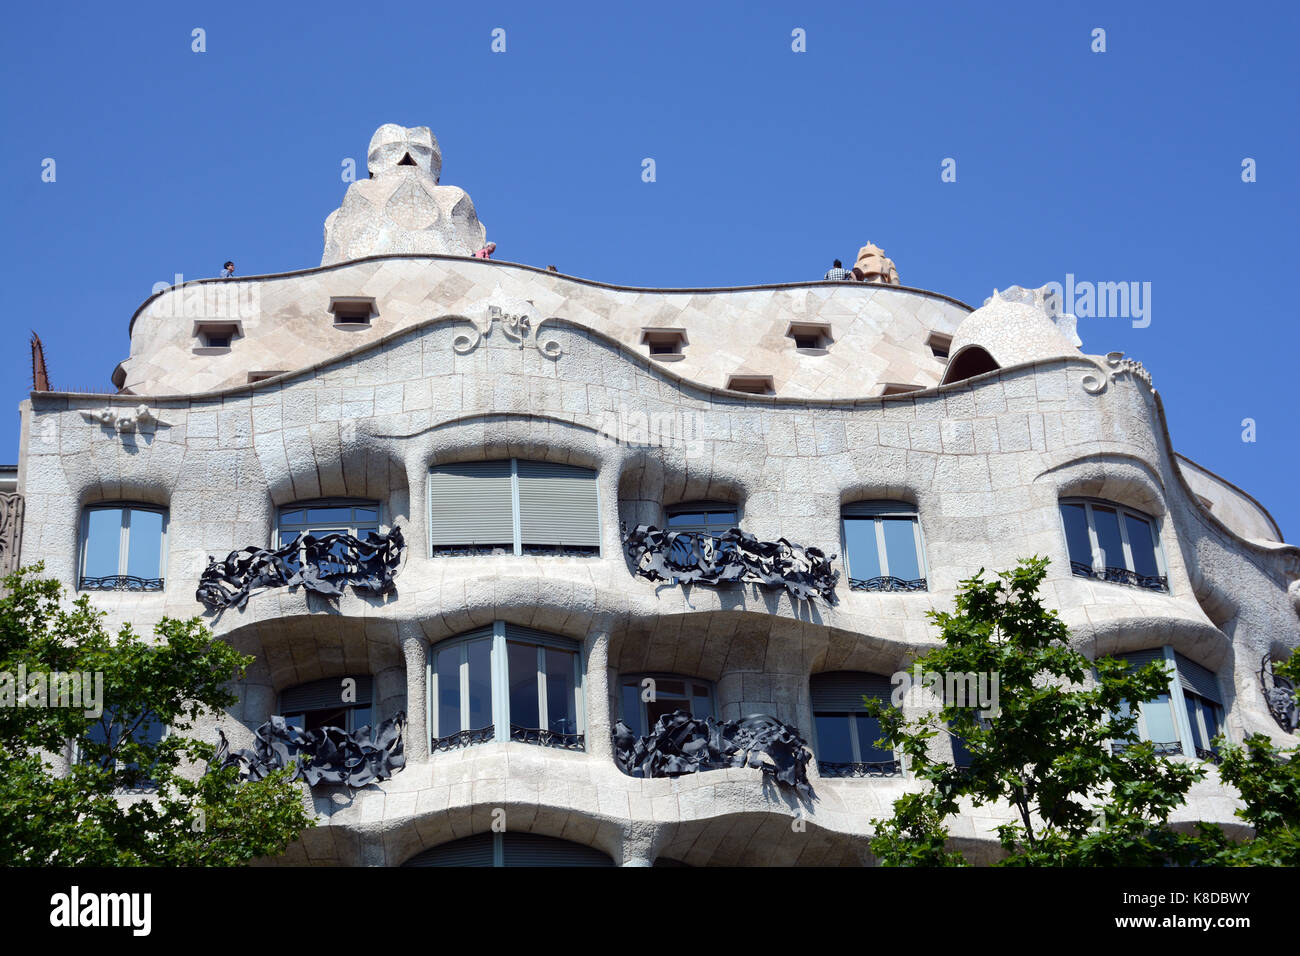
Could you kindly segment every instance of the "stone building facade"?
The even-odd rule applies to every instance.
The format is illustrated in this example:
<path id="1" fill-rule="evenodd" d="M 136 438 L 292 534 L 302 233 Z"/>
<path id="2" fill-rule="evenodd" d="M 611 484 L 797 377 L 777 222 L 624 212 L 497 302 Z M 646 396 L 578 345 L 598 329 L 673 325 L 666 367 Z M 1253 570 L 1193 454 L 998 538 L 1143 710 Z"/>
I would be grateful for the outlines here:
<path id="1" fill-rule="evenodd" d="M 387 864 L 548 859 L 622 864 L 856 864 L 868 862 L 869 823 L 915 782 L 890 754 L 875 752 L 854 696 L 878 692 L 937 638 L 926 612 L 950 608 L 959 580 L 1036 553 L 1052 559 L 1045 594 L 1085 653 L 1163 656 L 1170 662 L 1170 697 L 1143 714 L 1143 732 L 1189 760 L 1205 758 L 1211 729 L 1297 743 L 1270 710 L 1260 671 L 1300 645 L 1300 555 L 1250 495 L 1173 451 L 1160 397 L 1139 362 L 1081 352 L 1068 317 L 1054 316 L 1039 294 L 1012 288 L 976 310 L 937 293 L 885 283 L 813 282 L 730 289 L 628 289 L 466 254 L 484 235 L 466 195 L 453 212 L 437 190 L 438 146 L 426 130 L 382 127 L 372 150 L 374 192 L 404 198 L 379 210 L 360 197 L 329 218 L 327 264 L 299 272 L 171 286 L 149 298 L 131 318 L 131 355 L 116 368 L 112 395 L 35 392 L 25 401 L 17 487 L 21 554 L 142 633 L 163 616 L 205 615 L 216 634 L 257 659 L 220 729 L 240 749 L 276 714 L 351 730 L 401 715 L 405 765 L 377 783 L 311 789 L 319 821 L 282 859 L 289 864 Z M 810 792 L 783 786 L 752 766 L 644 779 L 619 768 L 612 736 L 617 720 L 643 734 L 674 709 L 724 722 L 762 713 L 799 732 L 811 749 Z M 255 588 L 243 605 L 215 610 L 195 597 L 203 573 L 236 549 L 279 550 L 299 532 L 385 535 L 397 528 L 403 545 L 390 588 L 323 595 L 305 586 Z M 648 580 L 627 552 L 624 534 L 642 525 L 683 530 L 692 549 L 735 525 L 758 541 L 821 549 L 839 575 L 833 599 L 769 583 Z M 1177 818 L 1233 825 L 1234 798 L 1210 773 Z M 953 832 L 970 852 L 992 854 L 1000 815 L 963 815 Z M 327 698 L 347 677 L 362 691 L 350 701 Z M 425 150 L 405 162 L 403 141 Z"/>

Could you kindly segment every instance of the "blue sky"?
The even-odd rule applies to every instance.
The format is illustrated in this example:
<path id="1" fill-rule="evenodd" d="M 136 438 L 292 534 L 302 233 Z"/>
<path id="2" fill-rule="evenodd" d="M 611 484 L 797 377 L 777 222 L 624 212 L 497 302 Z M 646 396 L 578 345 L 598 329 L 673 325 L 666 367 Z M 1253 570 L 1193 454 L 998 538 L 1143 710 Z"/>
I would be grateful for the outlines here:
<path id="1" fill-rule="evenodd" d="M 1296 494 L 1296 306 L 1286 297 L 1299 246 L 1298 4 L 1015 3 L 749 4 L 243 4 L 23 5 L 8 12 L 0 49 L 4 83 L 0 245 L 11 332 L 2 357 L 11 413 L 0 417 L 0 460 L 17 461 L 18 404 L 29 392 L 28 329 L 44 339 L 55 387 L 110 390 L 109 373 L 128 353 L 127 320 L 157 281 L 214 275 L 229 257 L 243 276 L 312 267 L 320 262 L 323 220 L 344 195 L 340 162 L 351 156 L 363 171 L 368 137 L 381 122 L 431 126 L 443 149 L 443 182 L 467 189 L 502 258 L 628 286 L 727 286 L 819 278 L 835 256 L 848 262 L 869 238 L 896 260 L 902 281 L 978 304 L 995 288 L 1077 280 L 1151 282 L 1150 326 L 1135 329 L 1127 318 L 1080 319 L 1086 352 L 1121 350 L 1145 363 L 1165 401 L 1175 448 L 1256 495 L 1293 539 L 1300 529 Z M 1242 158 L 1256 159 L 1258 182 L 1242 183 Z M 491 53 L 491 30 L 506 29 L 506 53 Z M 941 183 L 941 162 L 956 159 L 957 182 Z M 657 182 L 641 182 L 643 158 L 655 158 Z M 206 30 L 206 53 L 191 52 L 193 28 Z M 793 29 L 806 30 L 806 53 L 791 51 Z M 1106 53 L 1091 52 L 1095 27 L 1106 30 Z M 1256 421 L 1256 442 L 1242 442 L 1242 419 Z M 45 157 L 56 160 L 56 182 L 40 179 Z"/>

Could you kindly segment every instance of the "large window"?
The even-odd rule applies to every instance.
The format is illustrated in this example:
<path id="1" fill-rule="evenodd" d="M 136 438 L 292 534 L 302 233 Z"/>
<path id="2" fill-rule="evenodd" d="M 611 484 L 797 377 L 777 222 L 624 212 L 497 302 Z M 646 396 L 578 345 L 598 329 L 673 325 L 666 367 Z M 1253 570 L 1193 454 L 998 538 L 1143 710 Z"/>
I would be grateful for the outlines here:
<path id="1" fill-rule="evenodd" d="M 1077 575 L 1161 591 L 1168 590 L 1166 573 L 1155 521 L 1147 515 L 1110 503 L 1080 499 L 1062 501 L 1060 508 L 1072 571 Z"/>
<path id="2" fill-rule="evenodd" d="M 167 512 L 162 508 L 131 504 L 112 504 L 87 507 L 82 514 L 81 543 L 79 590 L 163 591 L 165 577 Z"/>
<path id="3" fill-rule="evenodd" d="M 593 555 L 600 554 L 599 501 L 594 470 L 563 464 L 512 459 L 495 461 L 457 463 L 432 467 L 429 478 L 430 539 L 433 554 L 483 554 L 487 553 Z"/>
<path id="4" fill-rule="evenodd" d="M 842 509 L 843 551 L 848 580 L 852 590 L 881 591 L 923 591 L 927 589 L 927 575 L 924 549 L 916 509 L 905 503 L 881 501 L 847 503 Z"/>
<path id="5" fill-rule="evenodd" d="M 620 684 L 620 696 L 622 720 L 636 736 L 645 736 L 652 730 L 660 717 L 681 711 L 697 719 L 716 717 L 712 687 L 708 681 L 667 674 L 623 675 Z"/>
<path id="6" fill-rule="evenodd" d="M 854 672 L 829 672 L 813 675 L 811 681 L 811 701 L 814 714 L 815 748 L 820 775 L 831 777 L 886 776 L 900 774 L 901 768 L 892 751 L 877 745 L 881 735 L 880 721 L 866 713 L 863 697 L 868 697 L 888 703 L 893 689 L 889 678 L 882 675 Z"/>
<path id="7" fill-rule="evenodd" d="M 716 538 L 729 530 L 738 526 L 738 514 L 735 506 L 726 502 L 702 501 L 679 504 L 667 508 L 665 514 L 665 529 L 671 532 L 688 532 L 674 539 L 670 552 L 671 559 L 679 565 L 689 565 L 702 559 L 699 536 L 705 535 Z"/>
<path id="8" fill-rule="evenodd" d="M 499 622 L 492 627 L 436 644 L 430 649 L 428 681 L 430 728 L 433 750 L 446 750 L 491 740 L 510 740 L 578 750 L 585 749 L 580 656 L 575 642 L 522 627 Z"/>
<path id="9" fill-rule="evenodd" d="M 1142 703 L 1137 710 L 1137 739 L 1153 742 L 1158 753 L 1192 755 L 1205 759 L 1214 759 L 1218 751 L 1211 741 L 1223 730 L 1223 708 L 1217 680 L 1213 672 L 1166 646 L 1166 647 L 1115 655 L 1135 669 L 1158 661 L 1164 663 L 1170 678 L 1167 689 L 1153 700 Z M 1120 709 L 1125 717 L 1133 714 L 1126 701 Z M 1116 741 L 1116 748 L 1122 748 L 1126 742 Z"/>
<path id="10" fill-rule="evenodd" d="M 442 844 L 414 856 L 402 865 L 413 867 L 541 867 L 614 866 L 612 859 L 600 850 L 585 845 L 538 834 L 508 831 L 503 833 L 487 832 Z"/>
<path id="11" fill-rule="evenodd" d="M 279 713 L 285 717 L 286 723 L 304 730 L 315 730 L 325 727 L 337 727 L 350 733 L 372 724 L 373 681 L 370 675 L 356 675 L 348 677 L 328 678 L 296 686 L 281 692 Z"/>
<path id="12" fill-rule="evenodd" d="M 85 738 L 76 742 L 76 758 L 78 762 L 98 765 L 101 769 L 126 774 L 129 787 L 148 787 L 153 782 L 150 776 L 151 767 L 141 765 L 137 760 L 131 759 L 133 747 L 157 745 L 166 734 L 166 726 L 156 714 L 147 711 L 142 714 L 127 714 L 114 707 L 105 707 L 99 719 L 90 725 Z"/>
<path id="13" fill-rule="evenodd" d="M 310 534 L 317 538 L 330 534 L 347 534 L 364 541 L 370 532 L 379 532 L 380 506 L 376 501 L 346 500 L 323 500 L 314 502 L 297 502 L 280 509 L 278 536 L 280 548 L 289 544 L 300 534 Z M 332 551 L 340 556 L 338 561 L 323 561 L 320 570 L 323 575 L 343 573 L 347 571 L 346 546 L 338 542 Z M 300 560 L 296 558 L 289 561 L 296 569 Z"/>

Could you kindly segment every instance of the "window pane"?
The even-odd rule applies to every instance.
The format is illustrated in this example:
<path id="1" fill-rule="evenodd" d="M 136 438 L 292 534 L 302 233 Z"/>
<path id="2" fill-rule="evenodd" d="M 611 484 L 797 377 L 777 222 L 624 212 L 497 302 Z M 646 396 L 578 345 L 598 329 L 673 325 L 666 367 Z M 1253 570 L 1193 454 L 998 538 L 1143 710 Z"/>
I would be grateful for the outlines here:
<path id="1" fill-rule="evenodd" d="M 365 523 L 369 522 L 374 523 L 378 521 L 378 509 L 373 507 L 358 507 L 354 509 L 354 519 L 356 523 Z"/>
<path id="2" fill-rule="evenodd" d="M 157 578 L 161 576 L 160 564 L 163 521 L 163 515 L 159 512 L 131 509 L 129 518 L 127 574 L 145 578 Z"/>
<path id="3" fill-rule="evenodd" d="M 708 523 L 716 530 L 720 528 L 724 530 L 734 527 L 738 524 L 736 513 L 733 509 L 726 511 L 713 511 L 708 513 Z"/>
<path id="4" fill-rule="evenodd" d="M 507 646 L 509 693 L 509 723 L 529 728 L 538 728 L 540 724 L 537 682 L 537 648 L 533 645 L 526 645 L 509 642 Z"/>
<path id="5" fill-rule="evenodd" d="M 640 694 L 639 684 L 634 681 L 623 684 L 621 693 L 622 711 L 622 719 L 635 736 L 644 736 L 647 732 L 641 717 Z"/>
<path id="6" fill-rule="evenodd" d="M 1184 699 L 1194 747 L 1206 750 L 1208 746 L 1201 733 L 1200 727 L 1198 699 L 1190 694 L 1185 694 Z"/>
<path id="7" fill-rule="evenodd" d="M 1105 567 L 1124 568 L 1125 563 L 1117 516 L 1113 509 L 1100 506 L 1093 506 L 1093 513 L 1099 548 L 1103 551 L 1102 561 Z"/>
<path id="8" fill-rule="evenodd" d="M 1146 725 L 1148 740 L 1156 743 L 1175 742 L 1180 739 L 1175 727 L 1169 694 L 1161 694 L 1156 700 L 1142 704 L 1142 710 Z"/>
<path id="9" fill-rule="evenodd" d="M 119 553 L 121 533 L 122 514 L 120 509 L 96 509 L 88 512 L 88 526 L 84 575 L 92 577 L 112 576 L 119 573 Z M 151 577 L 156 576 L 156 572 Z"/>
<path id="10" fill-rule="evenodd" d="M 1079 563 L 1090 569 L 1092 565 L 1091 547 L 1085 507 L 1081 504 L 1061 504 L 1061 510 L 1066 536 L 1070 561 Z"/>
<path id="11" fill-rule="evenodd" d="M 350 709 L 350 727 L 346 724 L 340 726 L 352 731 L 356 731 L 371 724 L 372 717 L 370 705 L 360 705 Z"/>
<path id="12" fill-rule="evenodd" d="M 550 731 L 567 734 L 574 734 L 578 732 L 577 716 L 575 710 L 575 654 L 551 648 L 544 650 L 545 657 L 547 710 L 547 726 Z"/>
<path id="13" fill-rule="evenodd" d="M 959 735 L 954 734 L 951 739 L 954 759 L 954 766 L 959 767 L 969 767 L 973 759 L 964 739 Z"/>
<path id="14" fill-rule="evenodd" d="M 707 524 L 705 512 L 680 512 L 671 514 L 667 517 L 667 523 L 670 528 L 679 529 L 683 527 L 703 527 Z"/>
<path id="15" fill-rule="evenodd" d="M 469 668 L 469 729 L 479 729 L 487 727 L 493 724 L 490 662 L 491 650 L 491 642 L 486 640 L 472 642 L 467 649 Z"/>
<path id="16" fill-rule="evenodd" d="M 295 524 L 299 524 L 303 522 L 303 512 L 300 508 L 290 511 L 282 512 L 280 521 L 282 525 Z"/>
<path id="17" fill-rule="evenodd" d="M 1138 574 L 1150 576 L 1159 575 L 1156 562 L 1154 540 L 1150 524 L 1145 520 L 1129 514 L 1124 515 L 1134 565 L 1133 570 Z"/>
<path id="18" fill-rule="evenodd" d="M 307 523 L 325 523 L 350 525 L 352 518 L 352 507 L 326 507 L 322 508 L 307 508 Z"/>
<path id="19" fill-rule="evenodd" d="M 846 562 L 850 576 L 864 581 L 881 575 L 875 531 L 875 519 L 846 518 L 843 523 L 844 527 L 846 554 Z"/>
<path id="20" fill-rule="evenodd" d="M 435 658 L 435 668 L 437 675 L 437 698 L 436 705 L 437 713 L 436 736 L 445 737 L 463 730 L 460 721 L 460 692 L 459 669 L 462 647 L 454 646 L 437 652 Z"/>
<path id="21" fill-rule="evenodd" d="M 1209 748 L 1213 739 L 1221 732 L 1220 710 L 1215 704 L 1200 698 L 1200 705 L 1204 719 L 1207 735 L 1205 747 Z"/>
<path id="22" fill-rule="evenodd" d="M 853 758 L 849 728 L 849 715 L 816 715 L 815 719 L 818 749 L 817 759 L 827 762 L 842 763 L 852 762 Z"/>
<path id="23" fill-rule="evenodd" d="M 915 520 L 907 518 L 882 518 L 886 547 L 887 562 L 891 576 L 908 580 L 916 580 L 924 576 L 921 572 L 916 551 L 914 530 Z"/>
<path id="24" fill-rule="evenodd" d="M 713 716 L 711 697 L 707 688 L 696 685 L 692 702 L 691 713 L 695 718 L 700 719 Z"/>
<path id="25" fill-rule="evenodd" d="M 660 696 L 657 700 L 646 702 L 647 719 L 652 730 L 660 718 L 680 710 L 685 711 L 690 710 L 681 699 Z"/>
<path id="26" fill-rule="evenodd" d="M 685 697 L 685 685 L 683 681 L 667 679 L 659 679 L 655 678 L 654 691 L 656 697 L 675 697 L 680 699 Z"/>
<path id="27" fill-rule="evenodd" d="M 875 741 L 881 737 L 881 729 L 879 720 L 873 717 L 860 714 L 856 716 L 859 748 L 862 762 L 869 762 L 888 761 L 893 759 L 892 751 L 875 746 Z"/>

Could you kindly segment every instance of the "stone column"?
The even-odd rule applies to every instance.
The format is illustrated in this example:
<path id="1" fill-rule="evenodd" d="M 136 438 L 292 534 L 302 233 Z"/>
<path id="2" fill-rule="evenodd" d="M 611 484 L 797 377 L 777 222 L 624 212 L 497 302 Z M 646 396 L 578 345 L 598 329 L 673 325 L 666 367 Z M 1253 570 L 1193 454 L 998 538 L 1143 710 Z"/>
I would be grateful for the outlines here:
<path id="1" fill-rule="evenodd" d="M 428 648 L 428 642 L 417 622 L 411 621 L 399 624 L 399 632 L 405 663 L 407 698 L 407 726 L 404 744 L 405 754 L 408 760 L 423 760 L 429 757 L 429 726 L 427 710 L 426 671 Z"/>
<path id="2" fill-rule="evenodd" d="M 593 622 L 592 628 L 585 642 L 584 700 L 586 709 L 586 730 L 585 734 L 586 750 L 594 759 L 613 762 L 613 750 L 611 737 L 612 720 L 609 708 L 610 693 L 608 667 L 609 639 L 609 627 L 607 622 L 599 620 Z"/>

